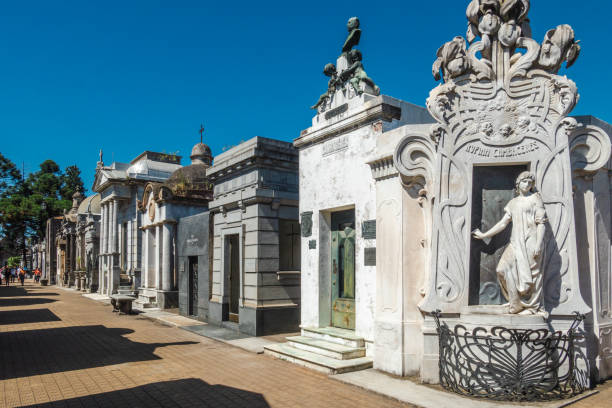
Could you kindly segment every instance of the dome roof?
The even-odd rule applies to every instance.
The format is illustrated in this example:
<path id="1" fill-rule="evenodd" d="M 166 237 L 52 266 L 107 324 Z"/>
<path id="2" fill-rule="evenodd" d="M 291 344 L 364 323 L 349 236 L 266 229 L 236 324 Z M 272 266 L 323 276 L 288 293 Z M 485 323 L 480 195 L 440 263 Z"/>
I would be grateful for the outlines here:
<path id="1" fill-rule="evenodd" d="M 87 214 L 89 210 L 93 214 L 99 215 L 101 212 L 100 207 L 100 203 L 101 199 L 100 194 L 96 194 L 88 197 L 83 200 L 78 207 L 77 214 Z"/>
<path id="2" fill-rule="evenodd" d="M 202 143 L 197 143 L 192 149 L 191 156 L 192 164 L 202 164 L 210 166 L 212 163 L 213 156 L 210 147 Z"/>
<path id="3" fill-rule="evenodd" d="M 174 171 L 170 177 L 163 183 L 163 187 L 170 189 L 174 197 L 211 199 L 212 191 L 212 184 L 206 176 L 206 169 L 210 166 L 200 163 L 190 165 L 180 168 Z"/>

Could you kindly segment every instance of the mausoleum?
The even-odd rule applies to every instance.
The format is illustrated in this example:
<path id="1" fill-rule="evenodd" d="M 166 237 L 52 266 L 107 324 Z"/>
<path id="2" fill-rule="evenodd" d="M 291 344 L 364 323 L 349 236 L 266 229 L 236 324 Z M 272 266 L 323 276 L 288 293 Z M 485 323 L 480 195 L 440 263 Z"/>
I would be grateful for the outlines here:
<path id="1" fill-rule="evenodd" d="M 298 215 L 298 153 L 290 143 L 261 137 L 254 137 L 215 157 L 215 165 L 208 170 L 207 174 L 214 187 L 214 196 L 209 205 L 213 227 L 213 269 L 208 322 L 236 329 L 243 333 L 257 336 L 273 333 L 294 331 L 299 326 L 300 296 L 300 274 L 301 266 Z"/>
<path id="2" fill-rule="evenodd" d="M 147 182 L 165 182 L 174 171 L 181 167 L 178 155 L 145 151 L 129 163 L 114 162 L 109 166 L 104 165 L 101 151 L 92 190 L 101 195 L 101 219 L 99 267 L 99 283 L 98 292 L 109 296 L 116 292 L 120 282 L 134 290 L 141 286 L 142 237 L 141 220 L 137 211 L 137 200 L 142 197 Z"/>
<path id="3" fill-rule="evenodd" d="M 139 225 L 144 234 L 142 242 L 142 277 L 136 304 L 140 308 L 154 307 L 165 308 L 174 308 L 179 306 L 179 276 L 176 259 L 181 244 L 177 240 L 177 225 L 180 219 L 205 212 L 207 214 L 208 202 L 212 197 L 212 186 L 205 173 L 212 163 L 212 154 L 210 148 L 201 142 L 192 147 L 191 165 L 176 169 L 165 182 L 147 182 L 138 205 L 141 219 Z M 208 229 L 207 223 L 201 227 Z"/>

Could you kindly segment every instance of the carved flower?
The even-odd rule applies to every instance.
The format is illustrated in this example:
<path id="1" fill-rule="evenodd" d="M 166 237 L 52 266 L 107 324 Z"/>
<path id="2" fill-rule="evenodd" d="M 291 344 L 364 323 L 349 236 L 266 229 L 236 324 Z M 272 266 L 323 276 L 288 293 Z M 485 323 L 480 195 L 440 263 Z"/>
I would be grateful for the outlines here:
<path id="1" fill-rule="evenodd" d="M 478 27 L 480 32 L 487 35 L 492 35 L 496 34 L 500 27 L 501 21 L 497 15 L 493 14 L 493 10 L 488 10 L 486 14 L 482 18 Z"/>
<path id="2" fill-rule="evenodd" d="M 521 30 L 514 21 L 512 21 L 502 25 L 499 31 L 498 36 L 499 39 L 502 44 L 507 47 L 514 47 L 517 41 L 521 34 Z"/>

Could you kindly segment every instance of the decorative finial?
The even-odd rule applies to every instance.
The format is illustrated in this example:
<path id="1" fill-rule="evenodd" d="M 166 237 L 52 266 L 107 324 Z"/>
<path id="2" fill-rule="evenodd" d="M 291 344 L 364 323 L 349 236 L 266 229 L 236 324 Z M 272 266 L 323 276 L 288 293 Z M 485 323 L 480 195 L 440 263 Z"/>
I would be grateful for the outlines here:
<path id="1" fill-rule="evenodd" d="M 202 123 L 199 131 L 200 135 L 200 143 L 203 143 L 203 137 L 204 127 Z"/>
<path id="2" fill-rule="evenodd" d="M 100 149 L 99 154 L 99 162 L 103 162 L 103 151 L 104 150 Z"/>

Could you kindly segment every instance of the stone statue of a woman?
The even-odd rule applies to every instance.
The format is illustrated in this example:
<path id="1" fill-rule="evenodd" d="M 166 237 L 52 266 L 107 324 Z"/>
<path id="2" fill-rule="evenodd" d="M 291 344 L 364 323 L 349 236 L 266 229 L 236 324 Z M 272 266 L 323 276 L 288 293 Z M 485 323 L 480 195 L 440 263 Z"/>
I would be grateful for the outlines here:
<path id="1" fill-rule="evenodd" d="M 543 201 L 539 193 L 534 191 L 535 177 L 532 173 L 526 171 L 521 173 L 516 181 L 516 189 L 518 196 L 511 200 L 504 209 L 505 215 L 497 224 L 488 231 L 484 233 L 477 229 L 472 234 L 473 238 L 481 240 L 492 237 L 500 233 L 512 222 L 512 228 L 510 242 L 503 253 L 496 270 L 503 296 L 508 300 L 507 308 L 510 314 L 528 314 L 545 313 L 542 301 L 542 292 L 543 278 L 541 269 L 542 251 L 545 228 L 547 220 Z"/>

